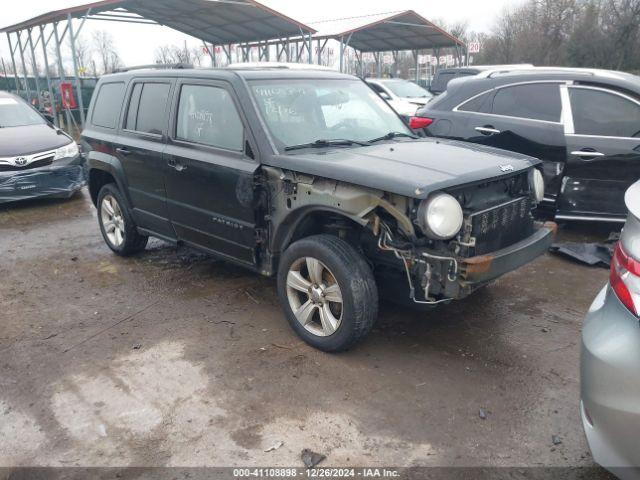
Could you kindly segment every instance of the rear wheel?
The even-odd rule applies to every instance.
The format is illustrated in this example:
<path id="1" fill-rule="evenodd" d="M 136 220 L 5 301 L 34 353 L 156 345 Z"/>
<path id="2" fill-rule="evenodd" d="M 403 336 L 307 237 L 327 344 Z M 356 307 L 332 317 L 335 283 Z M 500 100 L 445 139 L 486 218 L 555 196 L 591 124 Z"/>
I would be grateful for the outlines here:
<path id="1" fill-rule="evenodd" d="M 334 352 L 347 349 L 365 336 L 371 329 L 377 317 L 378 305 L 378 293 L 371 270 L 363 257 L 351 245 L 336 237 L 328 235 L 319 235 L 306 238 L 295 243 L 286 250 L 281 260 L 278 275 L 278 293 L 289 323 L 299 336 L 309 344 L 323 351 Z"/>
<path id="2" fill-rule="evenodd" d="M 130 212 L 118 188 L 115 184 L 107 184 L 100 189 L 97 203 L 99 224 L 104 239 L 111 250 L 120 255 L 125 256 L 140 252 L 146 247 L 148 237 L 139 234 L 134 223 Z"/>

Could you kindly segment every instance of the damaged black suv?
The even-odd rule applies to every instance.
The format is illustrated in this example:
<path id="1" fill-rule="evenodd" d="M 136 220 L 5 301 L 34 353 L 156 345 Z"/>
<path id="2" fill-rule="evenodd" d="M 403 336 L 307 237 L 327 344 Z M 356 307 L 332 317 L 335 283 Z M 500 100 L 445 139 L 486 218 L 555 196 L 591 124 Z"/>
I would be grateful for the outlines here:
<path id="1" fill-rule="evenodd" d="M 143 250 L 149 236 L 189 245 L 277 279 L 278 294 L 291 327 L 308 343 L 327 352 L 346 349 L 369 333 L 378 313 L 378 295 L 427 307 L 465 297 L 479 287 L 543 254 L 552 241 L 556 225 L 536 223 L 530 212 L 545 195 L 538 160 L 486 147 L 445 140 L 418 138 L 382 99 L 358 78 L 333 72 L 276 68 L 206 70 L 135 70 L 102 77 L 94 95 L 82 141 L 88 159 L 90 191 L 105 242 L 114 252 L 125 256 Z"/>

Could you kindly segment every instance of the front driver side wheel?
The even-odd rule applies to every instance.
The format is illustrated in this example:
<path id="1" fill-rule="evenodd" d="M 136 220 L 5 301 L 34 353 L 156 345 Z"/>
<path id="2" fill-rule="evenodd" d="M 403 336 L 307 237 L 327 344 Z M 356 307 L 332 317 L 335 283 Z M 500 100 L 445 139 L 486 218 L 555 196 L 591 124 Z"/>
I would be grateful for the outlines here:
<path id="1" fill-rule="evenodd" d="M 378 310 L 378 292 L 372 272 L 364 257 L 345 241 L 330 235 L 317 235 L 300 240 L 291 245 L 284 253 L 281 259 L 278 274 L 278 294 L 288 320 L 295 332 L 310 345 L 323 351 L 332 352 L 346 350 L 369 333 L 376 319 Z"/>
<path id="2" fill-rule="evenodd" d="M 109 248 L 117 254 L 122 256 L 126 256 L 140 252 L 145 248 L 148 240 L 147 236 L 140 235 L 137 230 L 130 212 L 118 188 L 115 184 L 107 184 L 99 191 L 97 206 L 99 223 L 102 235 Z"/>

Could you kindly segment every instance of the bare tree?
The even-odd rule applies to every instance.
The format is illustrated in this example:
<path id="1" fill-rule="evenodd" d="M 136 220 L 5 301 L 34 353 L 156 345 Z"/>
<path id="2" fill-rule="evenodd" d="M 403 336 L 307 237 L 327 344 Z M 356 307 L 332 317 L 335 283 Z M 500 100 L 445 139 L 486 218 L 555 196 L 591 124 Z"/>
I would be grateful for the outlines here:
<path id="1" fill-rule="evenodd" d="M 164 64 L 174 64 L 181 63 L 201 66 L 205 55 L 202 47 L 189 47 L 186 43 L 181 47 L 174 45 L 163 45 L 156 48 L 154 58 L 155 63 Z"/>
<path id="2" fill-rule="evenodd" d="M 503 11 L 497 20 L 492 32 L 486 39 L 479 60 L 484 63 L 533 63 L 537 65 L 566 65 L 582 67 L 595 67 L 633 71 L 640 70 L 640 0 L 529 0 L 518 8 Z"/>
<path id="3" fill-rule="evenodd" d="M 168 45 L 163 45 L 155 48 L 154 58 L 154 62 L 158 64 L 169 64 L 176 63 L 175 58 L 173 54 L 173 50 L 172 46 Z"/>
<path id="4" fill-rule="evenodd" d="M 92 49 L 90 44 L 84 36 L 81 36 L 75 40 L 75 45 L 76 57 L 78 64 L 78 68 L 82 75 L 86 74 L 88 70 L 91 63 L 93 54 Z"/>
<path id="5" fill-rule="evenodd" d="M 122 66 L 122 62 L 114 44 L 113 36 L 107 31 L 101 30 L 93 33 L 93 46 L 99 60 L 99 65 L 103 74 L 113 72 Z"/>

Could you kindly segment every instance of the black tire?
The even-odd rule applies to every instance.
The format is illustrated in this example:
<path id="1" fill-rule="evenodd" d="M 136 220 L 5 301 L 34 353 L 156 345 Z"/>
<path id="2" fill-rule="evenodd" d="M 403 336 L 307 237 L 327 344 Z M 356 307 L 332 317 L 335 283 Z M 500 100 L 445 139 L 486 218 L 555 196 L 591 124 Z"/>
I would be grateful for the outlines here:
<path id="1" fill-rule="evenodd" d="M 112 251 L 121 256 L 129 256 L 140 252 L 144 250 L 148 241 L 148 237 L 140 234 L 138 232 L 127 203 L 116 184 L 111 183 L 103 186 L 99 192 L 97 202 L 98 220 L 101 232 L 104 240 L 107 245 Z M 121 244 L 115 244 L 110 240 L 105 230 L 102 207 L 105 197 L 111 197 L 116 201 L 122 215 L 123 231 Z"/>
<path id="2" fill-rule="evenodd" d="M 295 332 L 309 345 L 326 352 L 336 352 L 346 350 L 365 337 L 370 331 L 378 315 L 378 291 L 372 272 L 364 257 L 349 244 L 335 236 L 327 235 L 318 235 L 305 238 L 292 244 L 281 257 L 277 279 L 278 295 L 288 321 Z M 318 260 L 333 279 L 332 283 L 337 283 L 343 301 L 339 303 L 341 315 L 338 326 L 332 334 L 323 336 L 312 333 L 297 319 L 290 302 L 287 284 L 289 271 L 308 257 Z M 320 315 L 321 308 L 319 306 L 313 315 Z M 302 296 L 304 300 L 306 294 L 290 290 Z"/>

